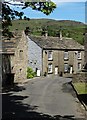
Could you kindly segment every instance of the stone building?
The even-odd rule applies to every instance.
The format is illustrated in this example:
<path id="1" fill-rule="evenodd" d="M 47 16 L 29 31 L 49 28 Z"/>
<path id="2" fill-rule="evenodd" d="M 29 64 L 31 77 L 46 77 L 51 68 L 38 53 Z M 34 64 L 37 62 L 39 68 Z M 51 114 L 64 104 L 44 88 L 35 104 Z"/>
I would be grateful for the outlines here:
<path id="1" fill-rule="evenodd" d="M 3 70 L 2 68 L 3 72 L 2 70 L 3 78 L 2 77 L 3 82 L 1 83 L 9 83 L 13 81 L 15 82 L 19 82 L 25 79 L 26 79 L 27 67 L 28 59 L 27 48 L 28 50 L 27 45 L 27 41 L 25 33 L 20 31 L 19 32 L 17 31 L 15 32 L 14 33 L 14 37 L 10 39 L 8 39 L 4 37 L 2 37 L 2 50 L 0 50 L 0 54 L 2 55 L 2 66 Z"/>
<path id="2" fill-rule="evenodd" d="M 47 34 L 45 38 L 45 36 L 28 36 L 28 54 L 29 58 L 28 65 L 29 66 L 35 71 L 40 70 L 41 75 L 48 75 L 53 74 L 66 76 L 72 74 L 72 73 L 76 73 L 81 70 L 84 66 L 84 46 L 81 45 L 71 38 L 64 38 L 60 39 L 60 37 L 48 37 Z"/>
<path id="3" fill-rule="evenodd" d="M 27 76 L 27 67 L 31 67 L 35 72 L 39 72 L 38 76 L 42 76 L 54 74 L 63 76 L 72 75 L 72 73 L 76 73 L 82 69 L 84 65 L 84 46 L 81 45 L 74 40 L 70 38 L 63 38 L 62 36 L 60 40 L 60 37 L 55 37 L 41 36 L 26 35 L 24 32 L 25 31 L 19 31 L 14 32 L 14 37 L 9 40 L 9 39 L 2 37 L 2 50 L 0 50 L 0 55 L 2 55 L 2 60 L 3 72 L 2 70 L 3 76 L 3 81 L 5 81 L 7 80 L 9 84 L 9 81 L 20 82 L 26 80 Z"/>
<path id="4" fill-rule="evenodd" d="M 85 43 L 84 41 L 85 53 L 85 68 L 87 71 L 87 33 L 85 33 L 85 39 L 84 37 L 85 41 L 84 39 Z"/>

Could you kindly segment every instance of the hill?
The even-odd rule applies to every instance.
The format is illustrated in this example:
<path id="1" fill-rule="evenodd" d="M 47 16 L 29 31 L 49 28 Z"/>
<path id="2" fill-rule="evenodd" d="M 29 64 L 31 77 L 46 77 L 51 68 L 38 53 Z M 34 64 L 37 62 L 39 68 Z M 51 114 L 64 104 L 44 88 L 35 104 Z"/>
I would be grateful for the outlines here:
<path id="1" fill-rule="evenodd" d="M 47 29 L 49 37 L 50 36 L 56 36 L 60 29 L 61 29 L 62 33 L 64 37 L 70 37 L 74 39 L 80 43 L 81 44 L 83 44 L 84 38 L 83 33 L 85 33 L 85 24 L 84 24 L 80 22 L 68 20 L 61 20 L 45 19 L 30 19 L 29 21 L 27 20 L 13 20 L 12 22 L 12 26 L 10 28 L 12 31 L 16 29 L 17 30 L 25 30 L 26 27 L 29 27 L 31 31 L 31 33 L 37 35 L 41 35 L 42 31 L 42 29 Z"/>

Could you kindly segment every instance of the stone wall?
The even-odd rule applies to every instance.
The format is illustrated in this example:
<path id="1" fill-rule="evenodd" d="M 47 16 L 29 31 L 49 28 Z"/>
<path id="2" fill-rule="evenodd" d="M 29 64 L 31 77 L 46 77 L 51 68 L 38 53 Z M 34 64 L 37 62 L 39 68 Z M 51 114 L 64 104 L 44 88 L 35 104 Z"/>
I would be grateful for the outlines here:
<path id="1" fill-rule="evenodd" d="M 76 54 L 76 56 L 75 57 L 75 52 L 79 52 L 78 51 L 70 50 L 68 51 L 69 55 L 68 53 L 69 57 L 69 59 L 65 60 L 64 59 L 64 50 L 52 50 L 53 54 L 53 60 L 48 60 L 48 51 L 50 50 L 44 50 L 43 53 L 43 73 L 47 72 L 45 73 L 49 72 L 47 70 L 49 62 L 50 64 L 51 62 L 53 67 L 52 70 L 52 74 L 55 74 L 55 67 L 59 68 L 58 69 L 58 74 L 61 75 L 62 73 L 62 75 L 67 77 L 70 76 L 70 77 L 73 76 L 68 73 L 65 73 L 64 70 L 64 64 L 66 63 L 70 66 L 72 66 L 72 71 L 73 73 L 77 73 L 78 71 L 78 63 L 81 63 L 81 68 L 83 68 L 84 62 L 84 51 L 81 51 L 81 59 L 78 59 Z"/>
<path id="2" fill-rule="evenodd" d="M 42 66 L 43 70 L 41 71 L 43 71 L 43 75 L 47 75 L 48 71 L 48 55 L 47 50 L 43 50 L 43 68 Z"/>
<path id="3" fill-rule="evenodd" d="M 85 40 L 84 44 L 85 50 L 85 68 L 87 71 L 87 32 L 85 35 Z"/>
<path id="4" fill-rule="evenodd" d="M 14 73 L 14 82 L 20 82 L 26 79 L 27 77 L 27 73 L 28 59 L 28 55 L 27 50 L 28 52 L 27 41 L 27 37 L 23 31 L 22 34 L 21 32 L 22 36 L 20 40 L 19 41 L 19 42 L 15 51 L 15 53 L 12 57 L 11 55 L 11 61 L 12 71 L 10 72 Z"/>
<path id="5" fill-rule="evenodd" d="M 80 73 L 73 74 L 73 76 L 72 81 L 75 82 L 86 82 L 87 76 L 87 72 L 78 72 Z"/>
<path id="6" fill-rule="evenodd" d="M 39 69 L 42 75 L 42 48 L 41 48 L 33 41 L 28 37 L 28 66 L 32 68 L 34 72 L 38 69 L 38 71 Z"/>

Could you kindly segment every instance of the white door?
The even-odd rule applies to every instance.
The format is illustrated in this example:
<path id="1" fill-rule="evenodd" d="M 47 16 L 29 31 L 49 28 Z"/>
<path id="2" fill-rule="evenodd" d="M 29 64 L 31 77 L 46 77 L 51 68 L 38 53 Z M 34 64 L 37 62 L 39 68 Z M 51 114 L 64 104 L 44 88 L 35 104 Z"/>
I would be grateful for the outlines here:
<path id="1" fill-rule="evenodd" d="M 55 75 L 59 74 L 58 73 L 58 67 L 55 67 Z"/>
<path id="2" fill-rule="evenodd" d="M 37 75 L 39 78 L 40 74 L 40 70 L 37 70 Z"/>

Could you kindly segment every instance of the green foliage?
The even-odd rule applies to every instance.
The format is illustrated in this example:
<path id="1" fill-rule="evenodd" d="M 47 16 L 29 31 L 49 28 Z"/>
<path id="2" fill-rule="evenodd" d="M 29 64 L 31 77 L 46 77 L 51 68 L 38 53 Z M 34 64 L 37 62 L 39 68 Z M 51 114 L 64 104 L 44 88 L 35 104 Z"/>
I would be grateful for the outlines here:
<path id="1" fill-rule="evenodd" d="M 0 2 L 0 4 L 2 7 L 2 16 L 1 14 L 2 18 L 2 26 L 3 32 L 1 33 L 5 36 L 8 36 L 9 38 L 9 34 L 10 30 L 9 32 L 9 26 L 12 26 L 12 24 L 11 20 L 14 20 L 16 15 L 17 16 L 18 16 L 21 21 L 22 19 L 22 17 L 24 13 L 23 12 L 19 12 L 11 9 L 9 6 L 9 5 L 8 5 L 4 2 Z M 44 2 L 25 2 L 25 6 L 21 9 L 24 9 L 28 7 L 30 7 L 34 10 L 37 10 L 42 12 L 47 15 L 48 15 L 52 12 L 54 12 L 52 11 L 56 8 L 56 4 L 50 1 L 51 2 L 46 1 Z M 28 22 L 30 19 L 31 18 L 27 18 Z M 9 2 L 7 3 L 9 4 Z"/>
<path id="2" fill-rule="evenodd" d="M 26 2 L 24 7 L 21 9 L 24 9 L 28 7 L 30 7 L 34 10 L 37 10 L 42 12 L 47 15 L 48 15 L 52 12 L 54 12 L 52 11 L 56 8 L 56 4 L 51 1 L 47 1 L 43 2 Z"/>
<path id="3" fill-rule="evenodd" d="M 12 25 L 10 28 L 12 31 L 16 29 L 21 30 L 25 30 L 28 25 L 30 29 L 32 34 L 35 35 L 41 35 L 42 31 L 43 30 L 44 30 L 48 31 L 48 35 L 51 36 L 57 37 L 55 36 L 57 36 L 60 29 L 60 25 L 61 26 L 63 37 L 67 37 L 72 38 L 81 44 L 83 44 L 84 40 L 84 36 L 83 33 L 85 33 L 85 29 L 86 25 L 82 23 L 74 21 L 68 21 L 70 20 L 66 21 L 62 20 L 61 21 L 49 19 L 30 19 L 30 21 L 24 20 L 13 20 L 12 23 L 13 27 Z"/>
<path id="4" fill-rule="evenodd" d="M 32 78 L 36 76 L 36 72 L 33 71 L 32 68 L 28 67 L 27 70 L 27 79 L 28 79 Z"/>
<path id="5" fill-rule="evenodd" d="M 18 16 L 20 20 L 21 20 L 24 13 L 23 12 L 19 12 L 11 9 L 6 3 L 2 3 L 2 15 L 1 13 L 2 19 L 2 26 L 3 32 L 2 30 L 2 35 L 9 37 L 13 37 L 12 33 L 9 31 L 9 26 L 12 26 L 12 24 L 11 20 L 14 20 L 15 16 Z"/>

